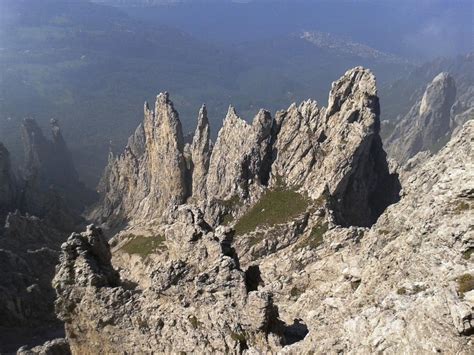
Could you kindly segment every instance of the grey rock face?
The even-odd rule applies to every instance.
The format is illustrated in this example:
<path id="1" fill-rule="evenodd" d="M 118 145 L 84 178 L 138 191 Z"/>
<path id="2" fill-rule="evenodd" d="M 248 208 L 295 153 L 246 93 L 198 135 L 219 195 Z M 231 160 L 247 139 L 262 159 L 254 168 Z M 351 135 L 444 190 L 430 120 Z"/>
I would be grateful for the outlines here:
<path id="1" fill-rule="evenodd" d="M 250 125 L 238 116 L 234 108 L 230 107 L 219 134 L 211 156 L 209 171 L 207 179 L 207 195 L 209 199 L 225 201 L 237 196 L 243 199 L 249 198 L 253 190 L 268 181 L 269 166 L 268 162 L 271 142 L 271 130 L 273 121 L 269 112 L 261 110 Z"/>
<path id="2" fill-rule="evenodd" d="M 109 353 L 115 351 L 134 352 L 219 351 L 239 352 L 249 347 L 258 345 L 260 349 L 271 350 L 279 346 L 280 342 L 278 315 L 272 303 L 271 295 L 265 292 L 247 291 L 244 272 L 239 270 L 237 262 L 231 253 L 226 253 L 221 244 L 223 236 L 212 232 L 202 219 L 202 213 L 185 205 L 174 211 L 174 224 L 169 226 L 165 234 L 167 248 L 163 252 L 168 256 L 152 266 L 153 271 L 149 274 L 152 280 L 151 287 L 131 290 L 119 282 L 110 262 L 110 253 L 107 243 L 98 229 L 91 227 L 85 233 L 72 235 L 64 245 L 60 263 L 53 283 L 58 293 L 57 311 L 60 318 L 66 322 L 66 331 L 73 354 L 92 351 Z"/>
<path id="3" fill-rule="evenodd" d="M 190 147 L 192 167 L 191 166 L 192 186 L 191 193 L 194 200 L 199 201 L 205 201 L 207 196 L 206 183 L 212 149 L 212 145 L 210 135 L 210 128 L 207 114 L 207 110 L 204 105 L 199 112 L 197 127 Z"/>
<path id="4" fill-rule="evenodd" d="M 112 224 L 119 224 L 130 219 L 132 215 L 136 219 L 153 219 L 162 220 L 165 212 L 172 206 L 183 203 L 188 196 L 188 188 L 186 184 L 186 165 L 183 153 L 184 147 L 182 130 L 178 115 L 169 99 L 168 93 L 157 95 L 154 112 L 150 110 L 147 103 L 144 108 L 144 120 L 130 139 L 123 154 L 111 160 L 101 183 L 103 196 L 101 207 L 94 212 L 94 217 L 103 220 L 107 219 Z"/>
<path id="5" fill-rule="evenodd" d="M 59 246 L 64 240 L 64 235 L 45 223 L 37 217 L 23 216 L 17 212 L 7 215 L 5 227 L 0 228 L 1 277 L 0 282 L 0 327 L 14 328 L 19 327 L 37 327 L 47 323 L 52 324 L 57 323 L 53 310 L 54 292 L 51 286 L 51 281 L 59 255 Z"/>
<path id="6" fill-rule="evenodd" d="M 17 355 L 70 355 L 71 353 L 67 340 L 63 338 L 58 338 L 50 341 L 46 341 L 43 345 L 33 347 L 33 348 L 29 349 L 26 347 L 21 348 L 17 351 Z"/>
<path id="7" fill-rule="evenodd" d="M 298 106 L 294 103 L 288 110 L 278 112 L 274 120 L 267 111 L 261 110 L 250 125 L 239 117 L 231 106 L 212 150 L 209 135 L 209 126 L 205 109 L 201 109 L 193 142 L 184 149 L 179 119 L 167 95 L 160 95 L 154 115 L 145 107 L 145 121 L 131 138 L 124 153 L 119 157 L 110 161 L 100 185 L 103 192 L 103 203 L 92 216 L 102 222 L 119 224 L 124 222 L 141 223 L 155 219 L 162 222 L 166 219 L 163 214 L 174 206 L 182 204 L 192 195 L 189 201 L 203 208 L 208 220 L 215 225 L 226 214 L 241 214 L 247 206 L 254 204 L 266 189 L 282 182 L 290 188 L 300 189 L 315 200 L 326 194 L 330 197 L 339 223 L 345 225 L 371 225 L 387 206 L 397 200 L 400 187 L 396 176 L 389 173 L 379 134 L 379 108 L 374 75 L 368 70 L 358 67 L 349 71 L 332 86 L 328 109 L 318 107 L 316 102 L 309 100 Z"/>
<path id="8" fill-rule="evenodd" d="M 297 258 L 306 266 L 292 282 L 303 291 L 295 303 L 289 302 L 284 297 L 275 299 L 281 312 L 291 317 L 301 317 L 308 326 L 309 334 L 304 340 L 286 349 L 288 353 L 298 353 L 307 349 L 315 349 L 322 354 L 336 350 L 349 353 L 420 353 L 432 351 L 467 354 L 472 350 L 472 327 L 473 287 L 472 252 L 474 237 L 472 232 L 473 150 L 474 123 L 467 122 L 458 135 L 444 148 L 407 178 L 400 202 L 388 208 L 371 229 L 365 231 L 363 239 L 338 242 L 337 250 L 331 249 L 348 230 L 339 228 L 328 231 L 320 250 L 307 256 L 278 253 L 259 263 L 264 282 L 271 282 L 274 288 L 287 275 L 286 265 Z"/>
<path id="9" fill-rule="evenodd" d="M 344 76 L 333 84 L 329 97 L 328 109 L 318 109 L 316 102 L 308 101 L 299 106 L 293 105 L 287 110 L 279 113 L 276 120 L 279 127 L 274 146 L 274 162 L 272 169 L 272 176 L 282 176 L 290 186 L 301 186 L 313 200 L 326 193 L 331 200 L 339 223 L 343 225 L 353 225 L 366 226 L 371 225 L 389 204 L 397 200 L 400 187 L 396 175 L 390 174 L 379 134 L 380 124 L 380 109 L 376 89 L 375 78 L 369 70 L 358 67 L 346 72 Z"/>
<path id="10" fill-rule="evenodd" d="M 458 125 L 453 123 L 452 113 L 456 98 L 456 86 L 453 78 L 447 73 L 443 72 L 436 76 L 426 89 L 421 100 L 413 106 L 409 113 L 398 123 L 393 132 L 387 141 L 388 151 L 391 156 L 401 163 L 404 163 L 418 152 L 426 150 L 435 153 L 449 140 L 452 132 Z M 466 120 L 458 118 L 461 124 Z"/>
<path id="11" fill-rule="evenodd" d="M 22 136 L 24 145 L 25 155 L 24 173 L 26 179 L 39 177 L 45 186 L 51 184 L 64 187 L 78 182 L 78 175 L 73 164 L 69 150 L 62 136 L 60 128 L 56 120 L 51 120 L 52 141 L 47 140 L 34 119 L 25 119 L 22 124 Z"/>

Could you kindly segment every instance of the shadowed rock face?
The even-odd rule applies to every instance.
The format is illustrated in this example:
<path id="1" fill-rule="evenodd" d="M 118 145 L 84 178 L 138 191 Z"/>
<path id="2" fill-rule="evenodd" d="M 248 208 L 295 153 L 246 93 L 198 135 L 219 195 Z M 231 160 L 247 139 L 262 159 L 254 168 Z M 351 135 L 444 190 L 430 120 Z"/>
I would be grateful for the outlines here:
<path id="1" fill-rule="evenodd" d="M 78 175 L 73 164 L 69 150 L 62 136 L 60 128 L 56 120 L 51 120 L 52 142 L 45 138 L 41 130 L 34 119 L 25 119 L 22 124 L 22 135 L 24 146 L 25 155 L 24 172 L 26 179 L 39 178 L 44 186 L 54 185 L 63 187 L 78 183 Z"/>
<path id="2" fill-rule="evenodd" d="M 456 128 L 453 124 L 455 110 L 453 106 L 456 101 L 456 85 L 454 79 L 447 73 L 443 72 L 436 76 L 426 89 L 421 100 L 415 104 L 407 115 L 398 123 L 390 137 L 386 140 L 389 154 L 400 163 L 404 163 L 419 152 L 424 151 L 429 151 L 435 153 L 444 146 L 449 139 L 453 130 Z"/>
<path id="3" fill-rule="evenodd" d="M 272 176 L 282 176 L 290 186 L 302 186 L 309 196 L 315 199 L 325 193 L 330 200 L 339 224 L 344 225 L 370 226 L 390 203 L 397 201 L 400 188 L 397 176 L 389 173 L 385 154 L 379 134 L 380 124 L 380 110 L 374 75 L 368 70 L 359 67 L 349 71 L 331 86 L 328 109 L 319 109 L 316 102 L 306 101 L 299 106 L 293 105 L 286 111 L 279 112 L 276 119 L 278 129 L 274 146 L 274 162 L 272 168 Z"/>
<path id="4" fill-rule="evenodd" d="M 34 120 L 28 119 L 23 122 L 22 128 L 25 150 L 25 166 L 19 177 L 14 181 L 10 167 L 8 151 L 0 144 L 0 265 L 0 352 L 10 352 L 19 346 L 18 340 L 28 336 L 43 337 L 45 333 L 49 334 L 60 329 L 60 323 L 54 313 L 53 307 L 55 296 L 51 283 L 59 256 L 60 246 L 75 228 L 82 229 L 85 223 L 80 215 L 86 204 L 92 201 L 95 195 L 80 183 L 67 147 L 56 121 L 52 121 L 52 140 L 46 139 Z M 18 335 L 12 337 L 11 332 Z"/>
<path id="5" fill-rule="evenodd" d="M 0 142 L 0 220 L 4 220 L 6 213 L 13 208 L 16 196 L 16 188 L 13 177 L 11 169 L 10 158 L 8 150 Z"/>
<path id="6" fill-rule="evenodd" d="M 144 122 L 130 139 L 125 151 L 120 157 L 111 158 L 100 185 L 103 195 L 102 205 L 93 213 L 94 218 L 111 225 L 130 222 L 142 223 L 151 219 L 164 220 L 167 209 L 183 203 L 190 196 L 189 201 L 203 208 L 212 224 L 217 223 L 230 204 L 241 210 L 254 203 L 267 188 L 273 188 L 281 179 L 288 187 L 298 189 L 314 200 L 326 193 L 331 198 L 336 217 L 341 225 L 371 225 L 388 205 L 397 200 L 400 187 L 396 176 L 389 173 L 379 134 L 379 118 L 380 112 L 374 76 L 369 70 L 358 67 L 349 71 L 333 85 L 329 98 L 329 108 L 319 108 L 315 101 L 308 100 L 298 106 L 294 104 L 284 111 L 278 112 L 274 120 L 268 111 L 261 110 L 250 125 L 239 117 L 234 108 L 230 107 L 214 146 L 211 148 L 206 108 L 201 109 L 193 142 L 184 159 L 181 128 L 178 116 L 167 94 L 159 94 L 154 114 L 146 106 Z"/>
<path id="7" fill-rule="evenodd" d="M 59 214 L 58 223 L 67 229 L 71 230 L 71 226 L 66 221 L 66 215 L 78 215 L 83 212 L 84 208 L 95 201 L 97 195 L 87 188 L 80 182 L 67 145 L 63 138 L 57 120 L 51 120 L 52 140 L 47 140 L 34 119 L 24 119 L 22 126 L 22 133 L 25 155 L 25 160 L 22 172 L 24 182 L 22 188 L 19 207 L 22 212 L 27 212 L 43 218 L 52 211 Z M 64 218 L 64 224 L 59 220 Z"/>

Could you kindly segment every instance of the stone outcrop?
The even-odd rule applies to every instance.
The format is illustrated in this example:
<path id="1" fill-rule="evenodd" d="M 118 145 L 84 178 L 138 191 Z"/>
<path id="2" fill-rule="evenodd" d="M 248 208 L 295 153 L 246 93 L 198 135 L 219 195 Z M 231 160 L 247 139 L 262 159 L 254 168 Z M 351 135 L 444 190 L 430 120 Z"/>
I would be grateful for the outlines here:
<path id="1" fill-rule="evenodd" d="M 242 199 L 248 199 L 254 190 L 268 181 L 271 134 L 273 121 L 269 112 L 262 110 L 255 116 L 253 123 L 249 124 L 239 117 L 234 108 L 230 107 L 219 134 L 212 153 L 207 181 L 207 193 L 209 199 L 226 201 L 236 196 Z"/>
<path id="2" fill-rule="evenodd" d="M 92 226 L 84 233 L 72 235 L 64 246 L 54 283 L 58 296 L 56 304 L 58 316 L 64 321 L 72 353 L 105 352 L 189 352 L 222 351 L 239 352 L 253 346 L 266 350 L 279 348 L 282 340 L 280 334 L 282 326 L 278 320 L 278 314 L 272 303 L 271 295 L 265 292 L 247 290 L 245 273 L 239 269 L 238 262 L 230 249 L 226 248 L 227 236 L 211 230 L 203 220 L 200 211 L 182 205 L 173 215 L 174 224 L 169 226 L 165 234 L 166 249 L 162 251 L 166 256 L 162 261 L 151 266 L 154 270 L 149 274 L 153 282 L 149 288 L 131 288 L 121 281 L 110 263 L 111 255 L 107 244 L 100 230 Z"/>
<path id="3" fill-rule="evenodd" d="M 460 133 L 443 149 L 419 168 L 406 183 L 404 195 L 399 203 L 389 207 L 370 230 L 366 230 L 363 237 L 356 238 L 346 229 L 336 228 L 328 230 L 320 247 L 311 252 L 293 254 L 288 249 L 260 261 L 260 268 L 263 281 L 276 294 L 286 294 L 285 287 L 299 290 L 296 301 L 290 301 L 283 296 L 275 299 L 283 317 L 300 318 L 308 327 L 309 333 L 304 340 L 285 349 L 289 353 L 298 353 L 313 348 L 319 353 L 337 351 L 347 353 L 417 353 L 432 352 L 469 354 L 472 348 L 474 276 L 472 266 L 472 254 L 474 238 L 472 230 L 473 150 L 474 125 L 472 121 L 465 124 Z M 292 285 L 280 287 L 297 259 L 300 267 L 299 275 L 291 280 Z"/>
<path id="4" fill-rule="evenodd" d="M 468 119 L 458 117 L 455 121 L 456 111 L 454 106 L 456 102 L 457 93 L 455 81 L 448 73 L 442 72 L 434 78 L 432 82 L 428 85 L 420 101 L 415 104 L 406 116 L 399 121 L 391 135 L 387 140 L 387 145 L 389 154 L 400 163 L 405 163 L 418 152 L 427 150 L 434 154 L 445 145 L 454 130 Z M 461 105 L 458 101 L 458 111 L 462 111 L 464 115 L 469 115 L 469 113 L 461 109 Z"/>
<path id="5" fill-rule="evenodd" d="M 36 346 L 30 349 L 25 346 L 21 348 L 17 351 L 17 355 L 69 355 L 71 354 L 67 340 L 63 338 L 57 338 L 46 342 L 42 345 Z"/>
<path id="6" fill-rule="evenodd" d="M 144 121 L 130 138 L 124 153 L 111 160 L 101 183 L 103 197 L 101 206 L 92 214 L 95 218 L 103 221 L 107 219 L 110 224 L 118 225 L 133 218 L 150 220 L 155 219 L 159 221 L 166 217 L 162 215 L 172 206 L 183 203 L 188 196 L 188 187 L 186 183 L 186 165 L 183 153 L 184 147 L 182 130 L 178 115 L 166 92 L 157 96 L 154 111 L 150 110 L 146 102 L 144 109 Z"/>

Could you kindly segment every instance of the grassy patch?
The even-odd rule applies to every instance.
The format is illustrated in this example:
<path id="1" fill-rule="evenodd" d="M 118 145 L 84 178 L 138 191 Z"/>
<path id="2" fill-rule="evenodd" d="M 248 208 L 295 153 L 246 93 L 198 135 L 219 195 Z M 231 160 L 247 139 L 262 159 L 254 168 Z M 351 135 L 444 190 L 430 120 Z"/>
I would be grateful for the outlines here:
<path id="1" fill-rule="evenodd" d="M 463 252 L 463 259 L 468 260 L 470 259 L 473 252 L 474 252 L 474 248 L 471 248 L 467 249 L 467 250 Z"/>
<path id="2" fill-rule="evenodd" d="M 218 203 L 225 207 L 226 209 L 231 210 L 235 208 L 236 207 L 241 206 L 243 202 L 239 196 L 238 195 L 234 195 L 234 196 L 227 200 L 218 200 Z"/>
<path id="3" fill-rule="evenodd" d="M 239 219 L 234 228 L 237 235 L 245 234 L 254 230 L 259 226 L 266 225 L 271 226 L 289 221 L 306 210 L 309 204 L 307 199 L 302 195 L 293 190 L 286 188 L 282 186 L 278 186 L 277 188 L 267 191 L 256 204 L 243 216 Z"/>
<path id="4" fill-rule="evenodd" d="M 457 201 L 457 202 L 454 208 L 454 212 L 459 213 L 463 213 L 461 212 L 466 211 L 470 210 L 470 205 L 468 202 L 462 201 Z"/>
<path id="5" fill-rule="evenodd" d="M 161 236 L 150 237 L 140 236 L 132 236 L 134 237 L 121 248 L 125 252 L 129 254 L 137 254 L 142 257 L 146 257 L 151 254 L 163 249 L 167 247 L 164 244 L 165 238 Z"/>
<path id="6" fill-rule="evenodd" d="M 217 200 L 218 204 L 219 204 L 224 207 L 225 211 L 225 212 L 221 217 L 221 224 L 224 225 L 228 225 L 233 222 L 234 218 L 232 214 L 232 211 L 243 204 L 243 202 L 239 196 L 238 195 L 234 195 L 234 196 L 227 200 Z"/>
<path id="7" fill-rule="evenodd" d="M 253 235 L 252 236 L 249 240 L 249 245 L 252 246 L 253 246 L 259 243 L 263 240 L 265 239 L 265 234 L 263 233 L 258 232 Z"/>
<path id="8" fill-rule="evenodd" d="M 466 293 L 474 289 L 474 277 L 470 274 L 464 274 L 457 279 L 458 285 L 458 290 L 461 296 L 464 296 L 464 293 Z"/>
<path id="9" fill-rule="evenodd" d="M 309 247 L 311 249 L 315 249 L 320 246 L 323 242 L 324 240 L 323 235 L 327 232 L 328 228 L 328 223 L 318 223 L 317 225 L 313 227 L 310 233 L 310 234 L 300 245 L 301 248 Z"/>

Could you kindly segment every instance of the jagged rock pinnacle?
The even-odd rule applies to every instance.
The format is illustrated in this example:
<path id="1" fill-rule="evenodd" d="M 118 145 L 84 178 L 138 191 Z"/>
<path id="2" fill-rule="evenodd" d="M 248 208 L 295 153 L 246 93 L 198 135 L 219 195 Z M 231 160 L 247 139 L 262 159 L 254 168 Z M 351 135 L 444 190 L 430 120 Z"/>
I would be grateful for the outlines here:
<path id="1" fill-rule="evenodd" d="M 451 111 L 456 99 L 456 85 L 454 79 L 447 73 L 444 72 L 437 75 L 427 87 L 421 100 L 415 104 L 404 118 L 400 120 L 391 135 L 387 140 L 388 152 L 395 159 L 402 164 L 419 152 L 426 150 L 435 153 L 448 141 L 451 134 L 455 127 L 451 127 Z"/>

